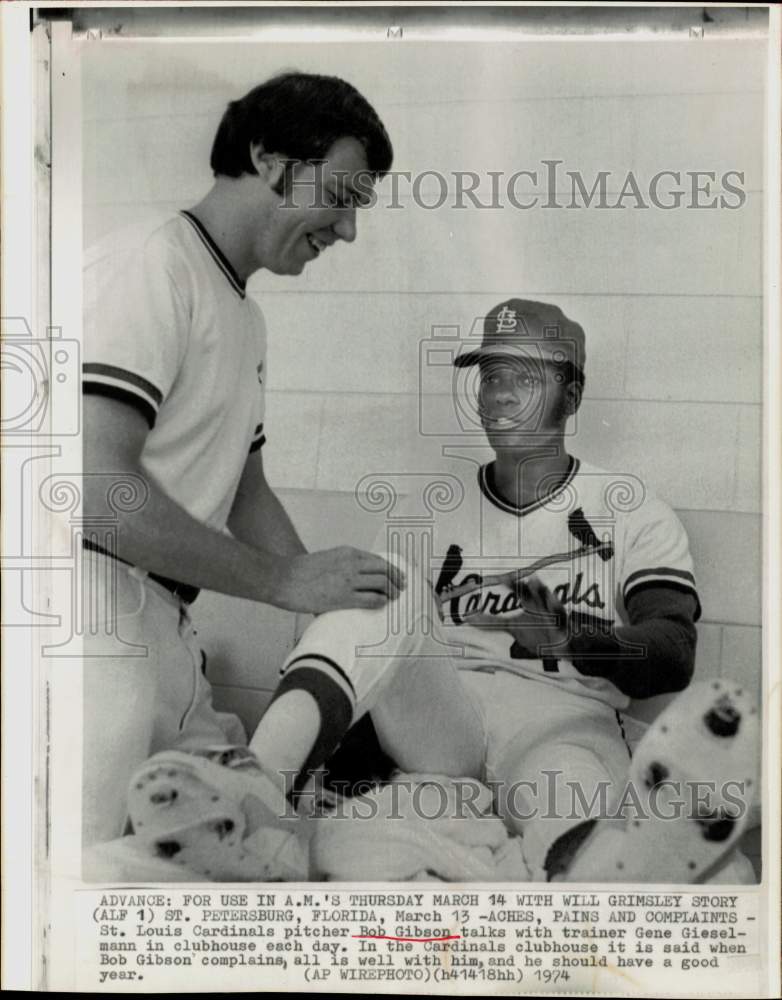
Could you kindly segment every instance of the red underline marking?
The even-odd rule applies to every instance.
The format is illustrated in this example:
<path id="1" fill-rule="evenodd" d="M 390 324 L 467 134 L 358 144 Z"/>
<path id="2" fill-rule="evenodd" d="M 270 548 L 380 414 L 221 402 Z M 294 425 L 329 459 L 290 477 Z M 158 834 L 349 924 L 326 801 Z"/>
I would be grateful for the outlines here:
<path id="1" fill-rule="evenodd" d="M 461 935 L 455 935 L 432 937 L 400 937 L 388 935 L 377 935 L 370 934 L 366 935 L 352 935 L 352 938 L 359 939 L 369 938 L 374 939 L 382 939 L 416 943 L 421 942 L 446 941 L 450 940 L 461 939 Z"/>

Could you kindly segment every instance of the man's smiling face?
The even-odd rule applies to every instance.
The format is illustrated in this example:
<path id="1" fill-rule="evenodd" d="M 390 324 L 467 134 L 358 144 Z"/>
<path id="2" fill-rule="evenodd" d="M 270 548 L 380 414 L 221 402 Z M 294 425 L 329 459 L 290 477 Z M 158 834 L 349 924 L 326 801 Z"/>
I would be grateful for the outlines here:
<path id="1" fill-rule="evenodd" d="M 301 273 L 306 264 L 319 256 L 340 239 L 351 243 L 356 237 L 356 209 L 370 199 L 373 181 L 369 173 L 364 146 L 355 138 L 343 137 L 333 143 L 322 162 L 295 164 L 283 174 L 280 162 L 271 192 L 278 202 L 272 210 L 264 213 L 264 224 L 259 229 L 254 250 L 257 264 L 277 274 L 294 275 Z"/>

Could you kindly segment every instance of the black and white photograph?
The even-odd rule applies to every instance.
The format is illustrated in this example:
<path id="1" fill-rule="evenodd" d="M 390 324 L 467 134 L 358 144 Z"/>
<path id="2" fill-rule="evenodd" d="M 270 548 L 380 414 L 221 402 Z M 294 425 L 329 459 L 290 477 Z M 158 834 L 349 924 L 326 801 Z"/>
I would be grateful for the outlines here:
<path id="1" fill-rule="evenodd" d="M 199 886 L 207 901 L 266 898 L 286 929 L 286 884 L 339 888 L 321 919 L 364 900 L 350 944 L 368 952 L 421 939 L 466 964 L 475 920 L 421 903 L 490 888 L 494 920 L 532 919 L 555 893 L 590 887 L 614 910 L 639 905 L 654 929 L 686 898 L 733 923 L 746 891 L 760 910 L 777 872 L 768 713 L 777 666 L 768 646 L 768 423 L 770 305 L 779 278 L 769 271 L 768 133 L 770 17 L 768 6 L 350 5 L 171 7 L 144 4 L 37 9 L 50 46 L 51 106 L 36 124 L 37 187 L 38 241 L 51 238 L 50 284 L 35 292 L 46 335 L 4 312 L 4 342 L 50 372 L 49 451 L 25 467 L 19 504 L 23 523 L 50 523 L 52 604 L 38 574 L 21 569 L 11 585 L 38 629 L 45 734 L 48 877 L 92 892 L 101 936 L 135 887 Z M 581 956 L 579 921 L 603 925 L 587 896 L 563 896 L 556 961 L 577 978 L 526 981 L 523 990 L 648 990 L 650 980 L 587 979 L 601 962 Z M 731 960 L 693 943 L 653 974 L 670 996 L 691 988 L 740 994 L 747 984 L 747 944 L 732 945 Z M 144 936 L 165 933 L 142 901 L 132 949 L 101 953 L 92 990 L 166 990 L 183 981 L 137 961 Z M 752 989 L 773 991 L 753 947 Z M 402 903 L 391 925 L 372 903 Z M 29 407 L 3 434 L 29 432 Z M 506 898 L 531 917 L 497 916 Z M 526 942 L 525 964 L 550 947 Z"/>

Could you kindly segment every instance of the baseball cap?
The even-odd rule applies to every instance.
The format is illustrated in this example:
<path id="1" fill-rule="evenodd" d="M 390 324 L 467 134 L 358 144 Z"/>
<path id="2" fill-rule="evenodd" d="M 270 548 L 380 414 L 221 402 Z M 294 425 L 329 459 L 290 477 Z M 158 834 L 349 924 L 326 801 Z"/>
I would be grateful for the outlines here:
<path id="1" fill-rule="evenodd" d="M 455 367 L 466 367 L 478 364 L 481 359 L 493 355 L 527 356 L 533 354 L 545 360 L 551 360 L 559 363 L 570 362 L 583 371 L 585 363 L 585 336 L 583 328 L 577 323 L 566 316 L 560 308 L 554 305 L 518 298 L 511 298 L 496 305 L 485 318 L 482 345 L 455 356 L 454 363 Z"/>

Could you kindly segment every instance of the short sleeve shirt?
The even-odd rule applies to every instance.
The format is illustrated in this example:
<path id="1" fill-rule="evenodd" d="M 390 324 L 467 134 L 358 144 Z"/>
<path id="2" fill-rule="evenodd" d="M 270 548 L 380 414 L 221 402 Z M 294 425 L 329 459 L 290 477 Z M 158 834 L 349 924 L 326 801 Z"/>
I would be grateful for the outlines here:
<path id="1" fill-rule="evenodd" d="M 184 211 L 164 221 L 111 234 L 86 253 L 84 276 L 84 314 L 83 391 L 117 398 L 139 409 L 151 426 L 141 456 L 142 467 L 164 491 L 195 518 L 221 531 L 225 527 L 248 454 L 264 443 L 264 385 L 266 378 L 266 329 L 260 307 L 246 294 L 246 287 L 198 219 Z"/>

